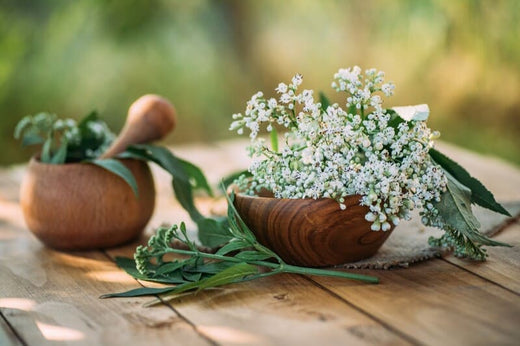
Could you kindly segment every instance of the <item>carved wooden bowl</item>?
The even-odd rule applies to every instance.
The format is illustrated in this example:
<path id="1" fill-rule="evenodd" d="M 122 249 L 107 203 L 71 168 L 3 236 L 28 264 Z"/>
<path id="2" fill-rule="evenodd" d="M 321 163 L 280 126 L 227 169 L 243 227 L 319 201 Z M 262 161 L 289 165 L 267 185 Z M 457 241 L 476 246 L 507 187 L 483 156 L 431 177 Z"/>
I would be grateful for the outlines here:
<path id="1" fill-rule="evenodd" d="M 237 192 L 234 204 L 243 220 L 253 232 L 260 243 L 276 252 L 287 263 L 295 265 L 314 267 L 332 266 L 360 260 L 374 255 L 391 233 L 394 227 L 387 231 L 371 231 L 370 223 L 365 220 L 368 208 L 359 204 L 360 196 L 350 196 L 345 200 L 346 210 L 341 210 L 338 203 L 332 199 L 279 199 L 267 196 L 264 192 L 261 196 L 248 196 Z"/>
<path id="2" fill-rule="evenodd" d="M 129 185 L 119 177 L 95 165 L 82 163 L 58 165 L 44 164 L 34 158 L 29 163 L 27 173 L 22 183 L 20 194 L 20 202 L 27 226 L 43 243 L 52 248 L 63 250 L 84 250 L 110 247 L 122 244 L 136 238 L 142 231 L 152 215 L 155 203 L 155 189 L 152 175 L 146 162 L 130 159 L 121 160 L 134 176 L 138 185 L 139 199 L 135 196 Z"/>

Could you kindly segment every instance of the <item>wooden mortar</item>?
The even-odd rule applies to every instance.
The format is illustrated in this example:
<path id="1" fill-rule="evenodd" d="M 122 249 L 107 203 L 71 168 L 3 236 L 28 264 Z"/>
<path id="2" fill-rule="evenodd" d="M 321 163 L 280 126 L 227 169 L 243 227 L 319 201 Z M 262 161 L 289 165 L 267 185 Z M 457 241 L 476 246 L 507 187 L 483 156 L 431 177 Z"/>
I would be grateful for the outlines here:
<path id="1" fill-rule="evenodd" d="M 337 201 L 330 199 L 277 199 L 264 194 L 260 196 L 248 196 L 240 193 L 236 193 L 234 204 L 239 214 L 257 238 L 260 243 L 276 252 L 281 258 L 289 264 L 312 267 L 320 267 L 338 265 L 367 258 L 374 255 L 391 233 L 394 227 L 387 231 L 374 231 L 370 229 L 371 224 L 364 219 L 369 209 L 359 204 L 360 196 L 348 196 L 345 200 L 346 210 L 341 210 Z"/>
<path id="2" fill-rule="evenodd" d="M 130 241 L 140 235 L 151 216 L 155 206 L 155 188 L 151 172 L 146 162 L 130 159 L 120 160 L 133 174 L 138 186 L 138 199 L 134 194 L 130 186 L 120 177 L 100 167 L 86 163 L 74 163 L 61 165 L 45 164 L 32 157 L 21 187 L 20 201 L 25 220 L 28 227 L 43 243 L 53 248 L 63 250 L 85 250 L 111 247 Z"/>

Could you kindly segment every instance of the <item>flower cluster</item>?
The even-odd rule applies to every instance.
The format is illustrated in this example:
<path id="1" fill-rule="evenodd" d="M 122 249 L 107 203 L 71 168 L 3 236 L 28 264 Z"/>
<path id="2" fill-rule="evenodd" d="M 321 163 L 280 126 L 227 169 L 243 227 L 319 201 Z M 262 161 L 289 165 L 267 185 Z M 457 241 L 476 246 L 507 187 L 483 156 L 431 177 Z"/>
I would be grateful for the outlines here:
<path id="1" fill-rule="evenodd" d="M 312 90 L 298 90 L 302 82 L 302 75 L 295 75 L 289 84 L 280 83 L 276 89 L 278 98 L 266 98 L 261 91 L 255 94 L 248 103 L 244 114 L 234 114 L 230 129 L 242 134 L 245 129 L 249 130 L 251 139 L 250 154 L 253 160 L 249 168 L 253 178 L 241 178 L 236 182 L 245 193 L 253 194 L 263 187 L 272 191 L 277 198 L 332 198 L 337 200 L 341 209 L 345 209 L 344 200 L 347 195 L 360 195 L 360 204 L 370 207 L 365 219 L 372 223 L 372 230 L 388 230 L 402 219 L 408 219 L 410 211 L 415 208 L 431 210 L 446 188 L 446 178 L 443 172 L 430 158 L 428 151 L 433 145 L 432 141 L 438 134 L 432 133 L 423 120 L 404 120 L 396 111 L 383 108 L 383 98 L 393 95 L 394 84 L 384 82 L 384 73 L 373 69 L 364 71 L 357 67 L 339 70 L 334 76 L 332 86 L 337 92 L 346 93 L 345 105 L 331 104 L 323 97 L 317 101 Z M 269 147 L 263 138 L 258 136 L 263 128 L 269 132 L 275 132 L 277 128 L 285 128 L 284 140 L 285 144 L 279 151 L 275 146 Z"/>

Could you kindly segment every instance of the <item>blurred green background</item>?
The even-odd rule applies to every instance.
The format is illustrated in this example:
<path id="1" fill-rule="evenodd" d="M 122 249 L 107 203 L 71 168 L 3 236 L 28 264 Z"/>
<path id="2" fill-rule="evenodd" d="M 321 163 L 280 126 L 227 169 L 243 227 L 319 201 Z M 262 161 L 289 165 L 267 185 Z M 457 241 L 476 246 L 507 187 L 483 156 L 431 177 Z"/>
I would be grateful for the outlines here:
<path id="1" fill-rule="evenodd" d="M 279 81 L 287 81 L 297 72 L 304 74 L 304 87 L 333 93 L 329 83 L 338 68 L 359 65 L 363 68 L 375 67 L 384 70 L 388 79 L 396 83 L 396 95 L 387 101 L 386 106 L 428 103 L 431 109 L 430 126 L 441 131 L 442 139 L 484 153 L 491 153 L 520 165 L 520 1 L 431 0 L 373 1 L 304 1 L 261 1 L 77 0 L 0 0 L 0 165 L 24 161 L 34 150 L 22 148 L 12 137 L 14 126 L 23 115 L 47 111 L 66 117 L 78 118 L 96 108 L 113 129 L 118 131 L 123 124 L 129 104 L 143 93 L 157 93 L 170 98 L 178 110 L 179 120 L 175 133 L 168 137 L 168 142 L 213 141 L 234 136 L 228 129 L 231 114 L 243 110 L 252 93 L 262 90 L 270 94 Z"/>

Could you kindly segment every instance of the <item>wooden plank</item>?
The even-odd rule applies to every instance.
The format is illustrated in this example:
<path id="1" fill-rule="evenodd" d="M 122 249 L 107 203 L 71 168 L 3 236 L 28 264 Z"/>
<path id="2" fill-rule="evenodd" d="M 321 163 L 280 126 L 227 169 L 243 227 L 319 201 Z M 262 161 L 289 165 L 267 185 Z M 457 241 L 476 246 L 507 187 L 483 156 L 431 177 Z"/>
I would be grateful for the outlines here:
<path id="1" fill-rule="evenodd" d="M 514 246 L 510 248 L 498 247 L 487 247 L 487 251 L 489 256 L 486 262 L 474 262 L 459 259 L 453 256 L 446 257 L 445 260 L 468 271 L 480 276 L 497 284 L 515 293 L 520 295 L 520 223 L 515 223 L 503 230 L 497 235 L 493 239 L 504 242 Z"/>
<path id="2" fill-rule="evenodd" d="M 30 345 L 50 345 L 59 342 L 72 342 L 76 345 L 108 344 L 113 345 L 148 345 L 152 339 L 154 344 L 171 344 L 173 334 L 178 344 L 201 345 L 213 344 L 170 308 L 164 305 L 153 309 L 142 309 L 141 304 L 147 299 L 107 300 L 97 299 L 101 294 L 129 289 L 136 286 L 136 282 L 121 271 L 102 252 L 62 253 L 45 248 L 20 225 L 12 224 L 9 220 L 21 220 L 20 210 L 11 205 L 11 208 L 0 208 L 0 283 L 0 311 L 21 338 Z M 3 207 L 10 206 L 4 200 Z"/>
<path id="3" fill-rule="evenodd" d="M 356 284 L 332 278 L 311 278 L 316 282 L 363 311 L 383 322 L 425 344 L 453 345 L 468 344 L 513 344 L 520 340 L 520 297 L 490 282 L 438 259 L 436 259 L 409 268 L 389 271 L 362 271 L 366 273 L 379 276 L 382 284 L 369 286 Z"/>
<path id="4" fill-rule="evenodd" d="M 283 275 L 234 285 L 221 289 L 201 292 L 196 295 L 185 296 L 171 301 L 171 307 L 196 325 L 197 330 L 216 342 L 226 345 L 237 344 L 274 345 L 314 345 L 319 344 L 336 345 L 351 344 L 355 345 L 372 344 L 407 344 L 415 342 L 370 318 L 361 312 L 326 292 L 304 278 L 297 275 Z M 109 250 L 110 256 L 132 256 L 134 246 Z M 145 282 L 145 286 L 152 286 Z"/>
<path id="5" fill-rule="evenodd" d="M 12 329 L 7 323 L 0 311 L 0 345 L 9 346 L 14 346 L 23 345 L 23 343 L 17 338 Z"/>

